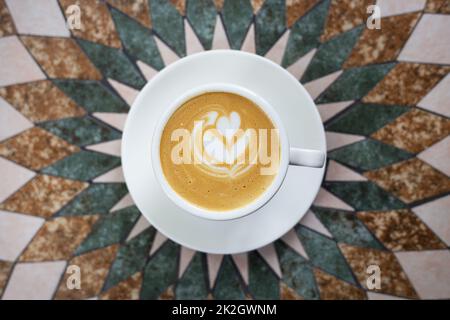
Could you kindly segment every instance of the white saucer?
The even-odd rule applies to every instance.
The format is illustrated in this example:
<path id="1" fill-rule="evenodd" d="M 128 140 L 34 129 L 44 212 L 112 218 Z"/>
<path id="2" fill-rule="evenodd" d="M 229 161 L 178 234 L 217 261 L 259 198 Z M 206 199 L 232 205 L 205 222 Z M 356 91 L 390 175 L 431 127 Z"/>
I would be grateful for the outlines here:
<path id="1" fill-rule="evenodd" d="M 231 50 L 216 50 L 195 54 L 177 61 L 158 73 L 142 90 L 135 101 L 127 118 L 122 141 L 122 165 L 127 186 L 134 201 L 139 209 L 154 227 L 167 237 L 182 245 L 198 251 L 220 254 L 228 254 L 249 251 L 263 246 L 279 238 L 292 228 L 308 210 L 320 187 L 325 168 L 311 168 L 290 166 L 283 184 L 275 196 L 265 205 L 255 212 L 240 219 L 220 221 L 202 219 L 180 209 L 164 194 L 153 173 L 150 154 L 153 131 L 164 110 L 180 95 L 192 88 L 211 83 L 230 83 L 244 87 L 263 97 L 275 108 L 285 126 L 291 146 L 326 151 L 326 143 L 324 129 L 315 105 L 307 92 L 299 82 L 285 70 L 276 64 L 257 55 Z"/>

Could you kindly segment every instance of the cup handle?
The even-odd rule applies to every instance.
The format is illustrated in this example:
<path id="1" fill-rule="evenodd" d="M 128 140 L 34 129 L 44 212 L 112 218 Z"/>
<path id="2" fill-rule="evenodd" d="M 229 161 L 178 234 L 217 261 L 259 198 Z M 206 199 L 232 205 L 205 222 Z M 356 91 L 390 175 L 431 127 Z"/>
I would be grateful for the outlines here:
<path id="1" fill-rule="evenodd" d="M 325 160 L 325 153 L 321 151 L 317 150 L 304 149 L 294 148 L 290 148 L 289 163 L 290 165 L 301 166 L 321 168 L 324 164 Z"/>

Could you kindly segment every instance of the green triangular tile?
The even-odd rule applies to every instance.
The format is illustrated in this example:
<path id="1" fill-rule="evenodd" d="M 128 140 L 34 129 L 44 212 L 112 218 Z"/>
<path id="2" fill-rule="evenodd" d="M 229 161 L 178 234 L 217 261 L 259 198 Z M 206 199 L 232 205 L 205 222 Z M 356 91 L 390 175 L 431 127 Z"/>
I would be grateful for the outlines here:
<path id="1" fill-rule="evenodd" d="M 181 57 L 186 56 L 185 37 L 183 19 L 175 7 L 167 0 L 149 0 L 150 11 L 151 13 L 153 30 Z"/>
<path id="2" fill-rule="evenodd" d="M 363 26 L 359 26 L 338 36 L 327 42 L 321 45 L 310 63 L 301 80 L 304 83 L 317 79 L 334 72 L 340 70 L 342 65 L 345 61 L 350 53 L 360 34 L 364 27 Z"/>
<path id="3" fill-rule="evenodd" d="M 222 11 L 223 22 L 229 41 L 231 48 L 238 50 L 240 49 L 247 33 L 249 25 L 251 24 L 253 16 L 253 10 L 251 4 L 249 0 L 225 0 Z"/>
<path id="4" fill-rule="evenodd" d="M 265 299 L 279 299 L 280 295 L 279 284 L 279 279 L 273 272 L 266 263 L 256 252 L 249 253 L 249 290 L 253 297 L 258 300 Z"/>
<path id="5" fill-rule="evenodd" d="M 114 212 L 113 214 L 106 215 L 96 222 L 87 238 L 80 244 L 75 253 L 77 254 L 81 254 L 91 250 L 101 248 L 120 242 L 126 238 L 140 214 L 139 210 L 134 206 Z"/>
<path id="6" fill-rule="evenodd" d="M 170 285 L 174 284 L 177 278 L 177 260 L 179 252 L 179 246 L 171 241 L 167 241 L 163 246 L 147 264 L 144 270 L 144 275 L 141 292 L 141 299 L 157 299 Z"/>
<path id="7" fill-rule="evenodd" d="M 40 123 L 39 126 L 69 142 L 78 146 L 84 146 L 105 141 L 120 139 L 121 133 L 102 123 L 89 117 L 85 117 L 81 118 L 68 118 Z"/>
<path id="8" fill-rule="evenodd" d="M 265 55 L 280 37 L 286 29 L 286 15 L 285 0 L 266 0 L 255 18 L 255 37 L 256 53 L 260 55 Z"/>
<path id="9" fill-rule="evenodd" d="M 412 110 L 408 107 L 391 105 L 393 106 L 371 104 L 357 103 L 348 109 L 348 110 L 331 121 L 326 127 L 327 130 L 337 132 L 361 135 L 369 135 L 391 122 L 399 116 L 409 110 Z"/>
<path id="10" fill-rule="evenodd" d="M 224 300 L 241 300 L 245 298 L 245 295 L 242 288 L 237 271 L 233 264 L 232 264 L 230 256 L 225 256 L 222 263 L 216 282 L 215 289 L 214 287 L 213 295 L 215 299 Z"/>
<path id="11" fill-rule="evenodd" d="M 151 32 L 151 31 L 143 26 L 135 20 L 130 18 L 118 10 L 111 8 L 111 12 L 118 32 L 126 50 L 138 60 L 140 60 L 150 65 L 157 70 L 163 69 L 164 65 L 155 41 Z"/>
<path id="12" fill-rule="evenodd" d="M 298 294 L 306 299 L 319 299 L 319 293 L 315 282 L 315 278 L 312 266 L 307 260 L 281 242 L 276 242 L 276 247 L 282 272 L 282 281 L 286 283 L 291 288 L 295 290 Z"/>
<path id="13" fill-rule="evenodd" d="M 362 170 L 371 170 L 386 166 L 412 157 L 415 155 L 397 148 L 369 138 L 343 147 L 333 151 L 329 152 L 328 157 L 331 159 L 339 161 L 352 167 L 361 169 Z"/>
<path id="14" fill-rule="evenodd" d="M 117 96 L 100 82 L 89 80 L 85 81 L 79 80 L 52 80 L 55 85 L 79 105 L 85 108 L 89 112 L 128 112 L 129 109 L 126 103 Z"/>
<path id="15" fill-rule="evenodd" d="M 135 273 L 143 269 L 148 258 L 148 254 L 150 249 L 155 232 L 155 229 L 150 227 L 131 240 L 120 248 L 112 265 L 107 279 L 105 283 L 104 290 L 107 290 L 124 280 Z"/>
<path id="16" fill-rule="evenodd" d="M 378 82 L 382 80 L 387 73 L 394 67 L 395 63 L 383 64 L 371 65 L 355 68 L 345 70 L 317 100 L 316 103 L 324 103 L 344 101 L 356 100 L 361 98 L 367 94 Z"/>
<path id="17" fill-rule="evenodd" d="M 42 173 L 52 175 L 59 176 L 75 180 L 81 180 L 85 181 L 90 180 L 120 165 L 121 161 L 121 158 L 100 153 L 82 150 L 82 151 L 71 155 L 41 170 Z"/>
<path id="18" fill-rule="evenodd" d="M 326 227 L 337 241 L 353 245 L 373 248 L 378 249 L 383 249 L 383 247 L 370 232 L 361 221 L 357 218 L 355 213 L 341 210 L 313 207 L 312 210 L 316 216 Z"/>
<path id="19" fill-rule="evenodd" d="M 137 89 L 141 89 L 146 83 L 146 81 L 134 65 L 122 51 L 118 49 L 109 47 L 99 44 L 80 39 L 77 40 L 79 44 L 97 68 L 101 70 L 104 75 L 108 78 L 112 78 Z"/>
<path id="20" fill-rule="evenodd" d="M 217 13 L 213 0 L 189 0 L 187 3 L 186 16 L 190 23 L 197 36 L 202 44 L 205 50 L 211 50 Z"/>
<path id="21" fill-rule="evenodd" d="M 304 16 L 295 23 L 292 28 L 291 31 L 283 58 L 282 66 L 287 67 L 294 63 L 312 49 L 317 47 L 320 43 L 319 39 L 323 29 L 328 11 L 330 1 L 327 0 L 320 3 Z"/>
<path id="22" fill-rule="evenodd" d="M 204 256 L 202 253 L 197 252 L 193 258 L 185 272 L 180 280 L 179 280 L 175 290 L 176 299 L 198 300 L 202 299 L 206 299 L 208 294 L 206 278 L 205 276 L 206 274 Z"/>
<path id="23" fill-rule="evenodd" d="M 57 216 L 69 216 L 84 215 L 103 214 L 107 214 L 112 207 L 128 193 L 128 191 L 125 184 L 111 183 L 94 183 L 76 197 L 65 207 L 57 213 Z"/>
<path id="24" fill-rule="evenodd" d="M 369 181 L 365 182 L 325 182 L 324 187 L 350 205 L 354 208 L 359 211 L 380 210 L 401 209 L 406 207 L 405 204 L 379 187 L 375 184 Z"/>
<path id="25" fill-rule="evenodd" d="M 297 225 L 296 229 L 299 237 L 312 264 L 350 283 L 356 283 L 352 275 L 352 273 L 340 251 L 335 241 L 300 225 Z"/>

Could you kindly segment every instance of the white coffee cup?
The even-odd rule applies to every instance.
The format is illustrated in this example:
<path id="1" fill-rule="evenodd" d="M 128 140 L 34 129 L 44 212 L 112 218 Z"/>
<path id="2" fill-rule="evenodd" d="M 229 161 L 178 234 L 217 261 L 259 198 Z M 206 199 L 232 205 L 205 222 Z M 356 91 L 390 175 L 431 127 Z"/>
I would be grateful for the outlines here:
<path id="1" fill-rule="evenodd" d="M 257 210 L 269 201 L 276 193 L 282 184 L 286 175 L 287 171 L 289 165 L 313 167 L 320 168 L 324 166 L 326 156 L 324 152 L 318 150 L 302 149 L 290 147 L 288 137 L 282 122 L 277 113 L 271 105 L 261 97 L 246 88 L 231 84 L 219 83 L 215 83 L 198 87 L 188 91 L 173 102 L 158 122 L 153 134 L 151 148 L 151 159 L 154 173 L 164 192 L 175 204 L 185 211 L 198 217 L 213 220 L 225 220 L 236 219 L 247 215 Z M 209 92 L 227 92 L 237 94 L 250 100 L 260 107 L 269 117 L 278 131 L 280 140 L 280 148 L 281 152 L 278 172 L 272 183 L 263 194 L 255 200 L 240 208 L 219 212 L 199 207 L 191 203 L 176 193 L 167 181 L 162 170 L 160 154 L 160 143 L 162 134 L 166 124 L 172 115 L 183 103 L 196 96 L 203 94 Z"/>

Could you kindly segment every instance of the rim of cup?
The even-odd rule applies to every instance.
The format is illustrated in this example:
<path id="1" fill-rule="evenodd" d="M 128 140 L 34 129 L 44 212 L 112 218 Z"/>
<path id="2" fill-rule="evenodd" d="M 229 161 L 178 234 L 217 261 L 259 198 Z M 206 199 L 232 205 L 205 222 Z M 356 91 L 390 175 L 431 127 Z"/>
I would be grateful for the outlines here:
<path id="1" fill-rule="evenodd" d="M 289 164 L 289 143 L 286 131 L 278 114 L 270 104 L 263 98 L 251 91 L 243 87 L 237 85 L 226 83 L 214 83 L 203 85 L 189 90 L 173 101 L 173 102 L 158 121 L 153 134 L 151 144 L 151 160 L 154 173 L 158 181 L 164 192 L 177 206 L 195 216 L 211 220 L 229 220 L 243 217 L 256 211 L 267 203 L 275 195 L 282 184 L 286 175 Z M 160 155 L 160 144 L 163 131 L 168 121 L 175 111 L 187 101 L 195 97 L 208 92 L 225 92 L 237 94 L 248 99 L 257 105 L 270 119 L 279 133 L 280 143 L 280 162 L 277 175 L 270 185 L 268 189 L 257 198 L 249 203 L 241 207 L 229 210 L 219 211 L 210 210 L 197 206 L 181 196 L 173 189 L 166 179 L 162 169 Z"/>

